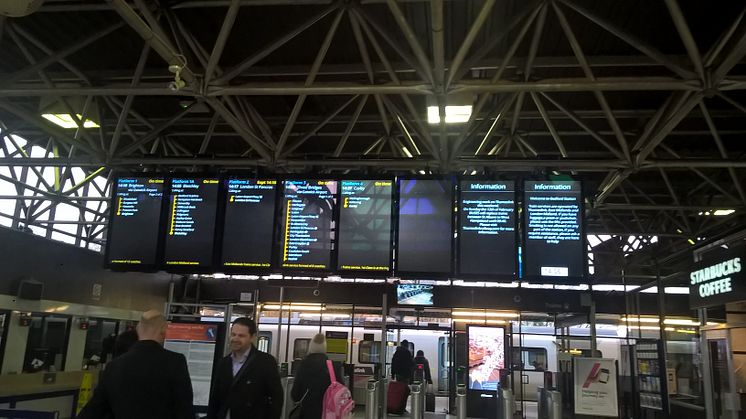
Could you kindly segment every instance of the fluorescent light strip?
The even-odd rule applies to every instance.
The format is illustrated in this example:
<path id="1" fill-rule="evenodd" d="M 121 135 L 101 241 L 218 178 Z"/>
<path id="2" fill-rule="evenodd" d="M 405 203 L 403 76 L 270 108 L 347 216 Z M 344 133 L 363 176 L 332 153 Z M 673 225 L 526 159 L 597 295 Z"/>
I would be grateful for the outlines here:
<path id="1" fill-rule="evenodd" d="M 483 319 L 470 319 L 460 318 L 457 318 L 453 319 L 454 324 L 455 323 L 460 323 L 483 324 L 506 324 L 506 321 L 502 320 L 488 319 L 487 320 Z"/>
<path id="2" fill-rule="evenodd" d="M 70 114 L 52 114 L 48 113 L 46 114 L 42 114 L 41 116 L 54 124 L 67 129 L 78 128 L 78 125 L 75 121 Z M 99 126 L 97 123 L 87 118 L 83 123 L 83 128 L 98 128 Z M 76 114 L 78 120 L 82 119 L 82 114 Z"/>
<path id="3" fill-rule="evenodd" d="M 469 316 L 480 317 L 493 317 L 512 318 L 516 318 L 520 315 L 516 313 L 502 312 L 492 312 L 470 311 L 453 311 L 452 314 L 454 317 L 459 316 L 464 316 L 471 317 Z"/>

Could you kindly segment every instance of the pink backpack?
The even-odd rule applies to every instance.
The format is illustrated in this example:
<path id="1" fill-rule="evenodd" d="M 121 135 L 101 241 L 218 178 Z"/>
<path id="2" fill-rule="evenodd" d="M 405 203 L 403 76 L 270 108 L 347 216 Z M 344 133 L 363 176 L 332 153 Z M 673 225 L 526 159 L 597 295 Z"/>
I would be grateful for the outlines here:
<path id="1" fill-rule="evenodd" d="M 327 366 L 331 383 L 324 394 L 323 402 L 322 419 L 351 419 L 355 405 L 350 393 L 349 389 L 342 384 L 336 381 L 336 377 L 331 360 L 326 360 Z"/>

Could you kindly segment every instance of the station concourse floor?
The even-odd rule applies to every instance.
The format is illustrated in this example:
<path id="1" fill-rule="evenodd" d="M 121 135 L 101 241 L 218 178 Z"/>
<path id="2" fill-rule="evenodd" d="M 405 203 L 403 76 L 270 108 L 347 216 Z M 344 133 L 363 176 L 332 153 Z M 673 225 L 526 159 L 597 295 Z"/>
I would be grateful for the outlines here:
<path id="1" fill-rule="evenodd" d="M 448 397 L 436 397 L 435 402 L 435 412 L 425 412 L 424 419 L 455 419 L 457 416 L 447 413 L 448 407 Z M 523 418 L 528 419 L 538 419 L 538 407 L 536 402 L 523 402 L 524 415 Z M 392 414 L 388 414 L 387 417 L 395 419 L 409 419 L 411 416 L 411 397 L 407 404 L 407 409 L 405 413 L 400 415 Z M 353 415 L 353 419 L 365 419 L 365 406 L 357 406 Z"/>

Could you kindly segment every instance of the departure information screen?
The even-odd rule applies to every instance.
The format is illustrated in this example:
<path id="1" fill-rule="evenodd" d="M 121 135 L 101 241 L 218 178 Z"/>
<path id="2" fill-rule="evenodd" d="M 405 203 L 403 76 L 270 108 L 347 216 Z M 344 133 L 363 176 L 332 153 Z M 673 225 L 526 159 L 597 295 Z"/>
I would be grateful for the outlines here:
<path id="1" fill-rule="evenodd" d="M 273 235 L 274 225 L 276 180 L 265 180 L 231 178 L 224 180 L 226 186 L 224 226 L 222 244 L 221 265 L 227 267 L 245 267 L 266 268 L 270 267 L 272 256 Z"/>
<path id="2" fill-rule="evenodd" d="M 458 268 L 460 274 L 515 276 L 517 258 L 516 251 L 516 229 L 515 190 L 513 181 L 470 181 L 462 180 L 460 184 L 458 244 Z"/>
<path id="3" fill-rule="evenodd" d="M 127 265 L 156 266 L 160 220 L 164 189 L 164 177 L 123 177 L 117 179 L 112 206 L 112 217 L 109 236 L 107 242 L 107 263 L 111 265 Z"/>
<path id="4" fill-rule="evenodd" d="M 524 263 L 524 277 L 583 277 L 584 261 L 584 241 L 582 237 L 582 211 L 581 183 L 576 181 L 526 181 L 524 185 L 525 234 Z"/>
<path id="5" fill-rule="evenodd" d="M 196 267 L 208 266 L 212 263 L 216 213 L 219 183 L 218 178 L 172 178 L 170 183 L 169 206 L 167 214 L 168 219 L 164 253 L 165 265 L 174 266 L 182 265 Z"/>
<path id="6" fill-rule="evenodd" d="M 336 203 L 337 181 L 329 180 L 286 180 L 283 186 L 283 205 L 281 235 L 281 267 L 288 268 L 315 269 L 330 269 L 334 235 L 334 211 Z"/>
<path id="7" fill-rule="evenodd" d="M 408 179 L 400 179 L 399 184 L 399 212 L 397 270 L 402 272 L 447 273 L 451 272 L 451 249 L 453 234 L 452 222 L 453 216 L 453 184 L 449 181 L 442 180 Z"/>
<path id="8" fill-rule="evenodd" d="M 341 196 L 339 239 L 337 267 L 342 270 L 389 271 L 392 256 L 391 245 L 391 211 L 393 180 L 344 180 L 340 182 Z"/>

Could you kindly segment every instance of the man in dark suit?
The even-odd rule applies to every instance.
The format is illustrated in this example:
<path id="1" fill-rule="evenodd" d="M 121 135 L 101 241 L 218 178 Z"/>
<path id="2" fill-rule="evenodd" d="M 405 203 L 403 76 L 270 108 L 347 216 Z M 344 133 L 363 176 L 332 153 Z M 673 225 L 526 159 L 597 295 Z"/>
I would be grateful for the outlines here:
<path id="1" fill-rule="evenodd" d="M 165 339 L 167 321 L 161 313 L 155 310 L 144 313 L 137 327 L 138 340 L 129 351 L 107 364 L 92 398 L 77 417 L 84 419 L 112 418 L 117 419 L 161 419 L 165 418 L 180 419 L 194 419 L 193 398 L 192 388 L 186 361 L 183 355 L 164 349 L 162 345 Z"/>
<path id="2" fill-rule="evenodd" d="M 220 360 L 214 373 L 208 409 L 208 419 L 280 419 L 284 397 L 276 361 L 271 355 L 259 351 L 252 343 L 257 333 L 257 327 L 254 321 L 246 317 L 236 319 L 232 325 L 230 343 L 231 354 Z"/>

